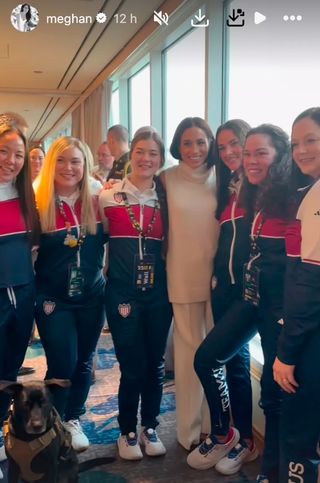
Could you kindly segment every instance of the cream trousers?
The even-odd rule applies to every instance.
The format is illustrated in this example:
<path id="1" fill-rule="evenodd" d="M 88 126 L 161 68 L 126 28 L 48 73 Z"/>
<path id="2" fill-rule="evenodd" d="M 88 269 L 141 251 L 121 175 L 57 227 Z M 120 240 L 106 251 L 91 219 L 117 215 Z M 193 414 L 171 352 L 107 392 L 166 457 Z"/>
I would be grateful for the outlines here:
<path id="1" fill-rule="evenodd" d="M 201 384 L 194 370 L 193 365 L 195 353 L 199 346 L 213 326 L 213 319 L 212 314 L 211 301 L 188 304 L 173 304 L 174 320 L 173 338 L 174 348 L 175 385 L 176 389 L 176 408 L 177 438 L 179 443 L 188 450 L 192 446 L 190 445 L 199 443 L 200 433 L 210 433 L 211 428 L 208 408 Z"/>

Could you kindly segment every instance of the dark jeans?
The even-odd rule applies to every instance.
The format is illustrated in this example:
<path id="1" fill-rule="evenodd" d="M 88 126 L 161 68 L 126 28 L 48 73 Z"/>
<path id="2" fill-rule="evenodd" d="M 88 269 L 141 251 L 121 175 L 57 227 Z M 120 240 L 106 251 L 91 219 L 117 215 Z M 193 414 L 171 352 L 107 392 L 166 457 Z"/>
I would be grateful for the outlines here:
<path id="1" fill-rule="evenodd" d="M 278 323 L 278 319 L 268 312 L 258 309 L 247 303 L 239 300 L 233 303 L 229 309 L 200 346 L 195 357 L 195 369 L 203 385 L 208 402 L 212 421 L 212 434 L 227 435 L 230 423 L 230 399 L 227 381 L 222 367 L 255 335 L 257 328 L 262 338 L 262 344 L 265 360 L 261 382 L 261 399 L 260 404 L 264 411 L 266 419 L 265 452 L 262 459 L 262 472 L 270 477 L 270 483 L 278 483 L 278 479 L 273 479 L 273 474 L 278 475 L 279 457 L 279 430 L 278 426 L 281 397 L 281 391 L 273 379 L 272 366 L 275 356 L 278 335 L 281 327 Z M 241 403 L 233 402 L 238 405 L 238 415 L 239 419 L 242 409 Z"/>
<path id="2" fill-rule="evenodd" d="M 279 481 L 280 449 L 280 432 L 279 423 L 283 392 L 273 378 L 273 364 L 276 356 L 278 339 L 281 329 L 278 318 L 273 316 L 266 311 L 259 311 L 259 317 L 257 321 L 258 330 L 261 337 L 261 344 L 264 358 L 264 362 L 262 374 L 260 382 L 261 388 L 261 396 L 259 405 L 263 409 L 265 416 L 265 425 L 264 450 L 261 467 L 261 474 L 268 475 L 270 483 L 282 483 L 281 478 Z"/>
<path id="3" fill-rule="evenodd" d="M 283 393 L 283 402 L 280 423 L 280 439 L 282 460 L 281 465 L 281 482 L 317 483 L 320 460 L 319 446 L 320 430 L 320 328 L 316 332 L 311 333 L 297 362 L 295 373 L 299 386 L 295 394 Z"/>
<path id="4" fill-rule="evenodd" d="M 235 301 L 209 334 L 200 346 L 195 356 L 194 366 L 205 392 L 210 410 L 212 433 L 218 435 L 227 435 L 230 425 L 230 400 L 229 389 L 223 366 L 236 357 L 236 361 L 231 366 L 231 373 L 230 377 L 233 390 L 232 396 L 239 395 L 239 400 L 233 399 L 232 409 L 235 425 L 240 425 L 241 438 L 252 438 L 252 396 L 250 376 L 250 356 L 241 348 L 256 334 L 256 310 L 250 305 L 240 301 Z M 244 388 L 243 394 L 240 388 Z M 229 370 L 227 365 L 227 375 Z"/>
<path id="5" fill-rule="evenodd" d="M 164 355 L 168 333 L 172 317 L 172 310 L 171 305 L 166 299 L 159 300 L 150 292 L 127 295 L 124 290 L 107 283 L 106 290 L 106 306 L 107 318 L 114 344 L 116 356 L 119 362 L 121 375 L 118 394 L 119 412 L 118 421 L 122 435 L 131 432 L 136 432 L 138 404 L 141 396 L 141 425 L 149 428 L 154 428 L 158 425 L 157 418 L 160 412 L 160 406 L 162 395 L 164 372 Z"/>
<path id="6" fill-rule="evenodd" d="M 34 283 L 22 286 L 13 287 L 14 294 L 16 301 L 16 307 L 10 302 L 7 289 L 2 287 L 0 290 L 0 380 L 16 381 L 18 371 L 23 362 L 28 345 L 32 329 L 34 317 L 35 293 Z M 0 392 L 0 424 L 6 418 L 10 400 L 7 394 Z"/>
<path id="7" fill-rule="evenodd" d="M 252 391 L 250 371 L 250 357 L 249 344 L 245 342 L 233 356 L 226 364 L 226 374 L 233 420 L 235 427 L 239 430 L 241 438 L 252 438 Z M 212 306 L 215 325 L 219 324 L 232 305 L 241 301 L 242 288 L 237 285 L 228 285 L 224 287 L 219 283 L 216 288 L 212 293 Z M 244 317 L 248 320 L 249 328 L 249 336 L 254 336 L 254 330 L 251 335 L 252 322 L 255 322 L 256 312 L 253 307 L 245 306 L 244 313 Z"/>
<path id="8" fill-rule="evenodd" d="M 56 386 L 52 389 L 54 405 L 64 420 L 77 419 L 83 412 L 83 407 L 87 398 L 91 382 L 92 360 L 104 321 L 104 314 L 103 293 L 101 290 L 99 294 L 87 301 L 86 305 L 75 305 L 63 303 L 55 298 L 42 295 L 37 295 L 36 320 L 41 339 L 46 355 L 48 368 L 45 378 L 70 379 L 71 387 L 67 389 Z M 55 304 L 52 312 L 48 314 L 48 301 Z"/>

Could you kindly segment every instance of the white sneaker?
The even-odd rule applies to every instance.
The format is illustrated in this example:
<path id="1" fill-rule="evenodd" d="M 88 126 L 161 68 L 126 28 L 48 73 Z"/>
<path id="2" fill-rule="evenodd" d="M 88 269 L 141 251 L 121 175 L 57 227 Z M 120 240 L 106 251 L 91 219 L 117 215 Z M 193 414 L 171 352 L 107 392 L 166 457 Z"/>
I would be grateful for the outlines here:
<path id="1" fill-rule="evenodd" d="M 227 442 L 223 444 L 218 442 L 216 438 L 211 438 L 209 437 L 205 440 L 196 448 L 190 453 L 187 458 L 187 462 L 192 468 L 205 470 L 214 466 L 237 444 L 240 438 L 238 430 L 234 428 L 230 428 L 229 433 L 229 437 Z"/>
<path id="2" fill-rule="evenodd" d="M 80 421 L 77 419 L 73 419 L 75 420 L 70 420 L 64 423 L 65 428 L 71 433 L 72 441 L 72 445 L 73 449 L 77 452 L 81 452 L 86 450 L 89 446 L 89 441 L 87 437 L 84 433 L 81 426 Z"/>
<path id="3" fill-rule="evenodd" d="M 148 456 L 158 456 L 163 455 L 166 453 L 166 449 L 157 434 L 156 430 L 155 430 L 151 428 L 144 428 L 140 435 L 140 443 L 145 447 L 145 451 Z"/>
<path id="4" fill-rule="evenodd" d="M 1 445 L 0 448 L 0 462 L 5 461 L 7 459 L 7 455 L 6 454 L 4 445 Z"/>
<path id="5" fill-rule="evenodd" d="M 143 458 L 143 455 L 137 437 L 136 433 L 131 432 L 127 435 L 120 435 L 117 441 L 118 448 L 120 457 L 126 460 L 139 460 Z"/>
<path id="6" fill-rule="evenodd" d="M 269 483 L 269 479 L 266 476 L 262 475 L 258 475 L 256 481 L 258 483 Z"/>
<path id="7" fill-rule="evenodd" d="M 232 450 L 216 464 L 215 469 L 220 473 L 224 475 L 232 475 L 238 472 L 241 468 L 244 463 L 252 461 L 256 459 L 259 454 L 257 449 L 254 443 L 251 451 L 249 448 L 244 442 L 237 444 Z"/>
<path id="8" fill-rule="evenodd" d="M 5 450 L 5 447 L 2 443 L 0 446 L 0 462 L 6 461 L 7 457 Z M 0 467 L 0 479 L 1 481 L 4 477 L 3 473 Z M 0 431 L 0 437 L 2 440 L 3 435 L 2 431 Z"/>

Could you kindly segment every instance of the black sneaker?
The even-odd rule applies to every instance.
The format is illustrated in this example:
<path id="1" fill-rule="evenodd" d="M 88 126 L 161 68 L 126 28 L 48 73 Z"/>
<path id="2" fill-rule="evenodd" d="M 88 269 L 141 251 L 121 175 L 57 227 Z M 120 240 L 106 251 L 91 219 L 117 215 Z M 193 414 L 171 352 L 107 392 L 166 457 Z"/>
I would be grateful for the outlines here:
<path id="1" fill-rule="evenodd" d="M 18 372 L 18 376 L 20 376 L 29 375 L 35 373 L 35 369 L 33 367 L 21 366 Z"/>

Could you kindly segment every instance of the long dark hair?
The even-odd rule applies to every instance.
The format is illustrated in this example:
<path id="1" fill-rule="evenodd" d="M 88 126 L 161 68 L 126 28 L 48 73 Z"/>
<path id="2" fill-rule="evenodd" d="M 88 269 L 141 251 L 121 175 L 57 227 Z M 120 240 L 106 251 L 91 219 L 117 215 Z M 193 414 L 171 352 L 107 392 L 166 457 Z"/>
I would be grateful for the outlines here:
<path id="1" fill-rule="evenodd" d="M 203 119 L 198 117 L 187 117 L 180 122 L 175 131 L 170 148 L 170 152 L 175 159 L 181 160 L 180 147 L 181 138 L 185 130 L 194 127 L 196 127 L 204 131 L 208 140 L 209 144 L 209 148 L 208 155 L 206 163 L 207 163 L 207 168 L 213 167 L 215 159 L 214 157 L 215 143 L 214 136 L 210 127 L 207 122 Z"/>
<path id="2" fill-rule="evenodd" d="M 251 129 L 248 123 L 240 119 L 234 119 L 226 122 L 219 127 L 216 132 L 215 162 L 217 185 L 217 205 L 216 218 L 219 220 L 222 213 L 229 201 L 229 187 L 232 174 L 230 170 L 221 159 L 218 146 L 218 138 L 221 132 L 225 130 L 229 130 L 232 131 L 239 141 L 241 146 L 243 146 L 248 132 Z"/>
<path id="3" fill-rule="evenodd" d="M 7 125 L 0 125 L 0 138 L 7 133 L 16 133 L 23 141 L 25 149 L 25 153 L 23 166 L 16 178 L 15 184 L 17 189 L 22 213 L 27 229 L 30 233 L 29 237 L 32 244 L 37 244 L 39 240 L 40 230 L 39 218 L 37 213 L 35 199 L 31 181 L 31 171 L 28 156 L 28 149 L 26 139 L 19 129 L 9 124 Z"/>
<path id="4" fill-rule="evenodd" d="M 28 7 L 28 11 L 26 13 L 26 18 L 28 22 L 30 21 L 31 17 L 31 8 L 29 4 L 25 3 L 21 5 L 20 12 L 23 12 L 24 7 L 26 6 Z"/>
<path id="5" fill-rule="evenodd" d="M 291 214 L 290 206 L 291 202 L 290 197 L 289 182 L 292 165 L 290 150 L 289 137 L 280 127 L 269 124 L 264 124 L 252 129 L 247 133 L 246 140 L 251 136 L 256 134 L 260 134 L 268 136 L 272 145 L 276 151 L 276 156 L 274 161 L 270 166 L 266 178 L 259 186 L 250 184 L 245 175 L 240 194 L 240 203 L 245 209 L 249 219 L 253 218 L 255 212 L 261 210 L 266 215 L 287 219 Z"/>

